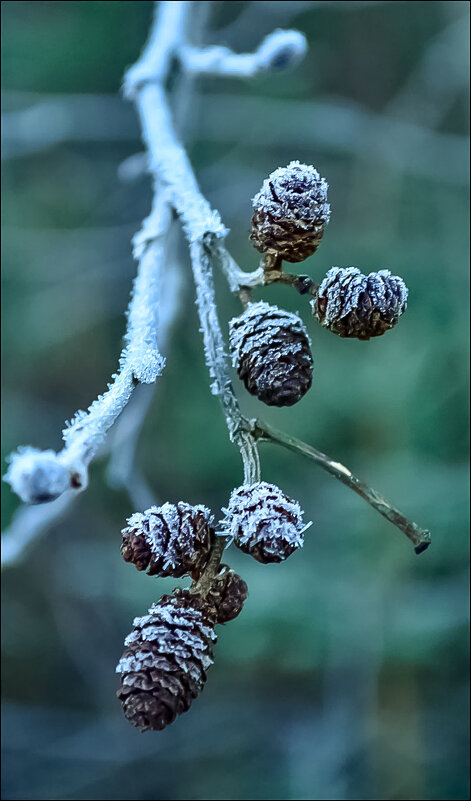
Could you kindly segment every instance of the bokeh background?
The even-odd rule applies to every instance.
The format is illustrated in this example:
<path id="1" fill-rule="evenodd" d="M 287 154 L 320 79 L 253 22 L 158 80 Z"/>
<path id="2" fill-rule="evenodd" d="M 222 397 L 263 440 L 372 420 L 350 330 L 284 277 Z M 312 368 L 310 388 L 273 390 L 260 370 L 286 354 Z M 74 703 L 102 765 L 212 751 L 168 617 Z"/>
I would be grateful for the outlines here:
<path id="1" fill-rule="evenodd" d="M 203 41 L 249 51 L 274 27 L 295 27 L 307 33 L 310 51 L 294 72 L 248 80 L 203 79 L 174 99 L 180 127 L 204 192 L 231 229 L 228 246 L 244 268 L 253 270 L 258 260 L 248 240 L 252 198 L 267 173 L 295 158 L 314 164 L 329 181 L 332 218 L 319 251 L 300 268 L 319 279 L 331 265 L 386 268 L 404 277 L 410 289 L 409 308 L 395 330 L 367 343 L 339 339 L 314 324 L 306 301 L 280 286 L 255 293 L 303 314 L 312 335 L 315 370 L 313 389 L 294 409 L 266 409 L 235 383 L 244 411 L 302 438 L 346 464 L 434 535 L 432 547 L 418 558 L 407 539 L 363 501 L 311 463 L 272 445 L 262 445 L 263 475 L 300 501 L 312 525 L 303 550 L 279 566 L 262 566 L 232 548 L 226 557 L 249 584 L 250 596 L 240 617 L 222 629 L 206 689 L 187 714 L 162 733 L 140 734 L 126 723 L 115 695 L 115 668 L 133 619 L 177 582 L 148 578 L 120 559 L 120 528 L 136 507 L 108 469 L 109 452 L 92 464 L 90 486 L 37 537 L 19 561 L 3 571 L 3 798 L 19 799 L 468 799 L 468 232 L 468 2 L 284 2 L 196 2 Z M 117 364 L 134 270 L 129 241 L 151 206 L 150 186 L 139 159 L 125 160 L 142 150 L 135 110 L 119 94 L 124 69 L 136 60 L 149 28 L 152 2 L 3 2 L 3 457 L 19 444 L 60 449 L 62 423 L 103 391 Z M 167 345 L 168 364 L 150 401 L 131 481 L 133 497 L 204 503 L 219 511 L 241 479 L 240 458 L 228 438 L 216 398 L 210 396 L 186 253 L 176 234 L 168 266 L 168 287 L 179 269 L 180 312 Z M 217 277 L 221 322 L 240 312 L 238 302 Z M 2 527 L 10 526 L 19 501 L 2 482 Z"/>

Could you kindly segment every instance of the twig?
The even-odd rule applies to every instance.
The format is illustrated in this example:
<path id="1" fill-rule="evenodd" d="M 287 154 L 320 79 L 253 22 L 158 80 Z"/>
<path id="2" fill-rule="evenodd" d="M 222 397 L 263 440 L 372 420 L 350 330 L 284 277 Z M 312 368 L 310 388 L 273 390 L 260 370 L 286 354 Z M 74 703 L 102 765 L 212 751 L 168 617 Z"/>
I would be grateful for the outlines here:
<path id="1" fill-rule="evenodd" d="M 150 171 L 165 186 L 170 201 L 181 219 L 190 248 L 190 253 L 197 294 L 197 301 L 205 347 L 205 355 L 212 380 L 211 391 L 218 396 L 223 409 L 231 441 L 237 442 L 244 465 L 244 480 L 250 483 L 259 479 L 259 463 L 256 445 L 250 430 L 250 422 L 242 415 L 230 380 L 229 363 L 215 305 L 212 268 L 219 261 L 235 265 L 222 243 L 227 232 L 217 211 L 213 210 L 201 193 L 185 150 L 176 137 L 169 109 L 164 85 L 153 69 L 155 55 L 153 51 L 154 43 L 159 38 L 158 31 L 162 26 L 174 25 L 180 33 L 174 35 L 184 45 L 190 2 L 164 2 L 158 7 L 149 40 L 138 63 L 129 70 L 125 78 L 126 93 L 135 101 L 140 117 L 143 137 L 149 153 Z"/>
<path id="2" fill-rule="evenodd" d="M 77 497 L 77 493 L 70 491 L 64 493 L 54 502 L 40 506 L 20 506 L 15 513 L 9 527 L 2 533 L 1 544 L 1 570 L 14 566 L 23 558 L 31 545 L 51 527 L 64 517 L 71 505 Z"/>
<path id="3" fill-rule="evenodd" d="M 138 272 L 128 313 L 128 322 L 124 349 L 120 358 L 120 369 L 105 393 L 92 403 L 87 412 L 79 411 L 63 432 L 65 447 L 58 453 L 51 451 L 40 451 L 33 448 L 21 448 L 10 457 L 10 466 L 4 478 L 24 502 L 41 503 L 53 500 L 69 489 L 76 491 L 84 490 L 88 482 L 88 466 L 104 440 L 106 433 L 129 401 L 135 382 L 152 384 L 162 372 L 165 362 L 158 349 L 156 323 L 160 269 L 162 265 L 162 250 L 166 232 L 171 222 L 171 213 L 164 195 L 160 193 L 155 199 L 152 212 L 135 238 L 134 254 L 139 261 Z"/>
<path id="4" fill-rule="evenodd" d="M 58 453 L 27 448 L 20 449 L 10 457 L 10 466 L 5 478 L 24 502 L 41 503 L 53 500 L 69 489 L 83 490 L 88 484 L 88 466 L 105 438 L 106 433 L 128 402 L 136 382 L 153 384 L 163 369 L 165 362 L 158 349 L 156 324 L 160 271 L 163 261 L 165 240 L 172 218 L 167 196 L 155 178 L 153 207 L 141 230 L 134 238 L 134 255 L 139 262 L 138 271 L 128 312 L 128 323 L 124 348 L 120 360 L 120 369 L 105 393 L 92 403 L 87 412 L 79 411 L 63 433 L 65 447 Z M 185 15 L 185 3 L 170 2 L 162 4 L 161 25 L 153 28 L 148 50 L 143 58 L 127 75 L 133 77 L 133 86 L 146 78 L 139 71 L 143 65 L 155 78 L 163 81 L 167 75 L 175 48 L 182 40 L 182 32 Z"/>
<path id="5" fill-rule="evenodd" d="M 225 537 L 213 533 L 213 537 L 210 555 L 209 559 L 198 581 L 194 582 L 191 588 L 192 592 L 196 593 L 203 596 L 208 592 L 211 587 L 213 578 L 217 575 L 222 557 L 227 541 Z"/>
<path id="6" fill-rule="evenodd" d="M 293 67 L 304 58 L 307 48 L 306 38 L 301 32 L 294 30 L 276 30 L 267 36 L 253 53 L 236 54 L 226 47 L 218 46 L 213 46 L 202 49 L 186 45 L 181 48 L 179 54 L 183 67 L 194 74 L 244 78 L 251 78 L 262 72 L 278 70 L 285 70 Z"/>
<path id="7" fill-rule="evenodd" d="M 156 384 L 145 386 L 139 386 L 117 422 L 113 434 L 110 457 L 106 475 L 109 485 L 115 489 L 126 489 L 130 495 L 134 508 L 144 510 L 157 502 L 136 465 L 136 451 L 139 437 L 150 405 L 155 397 Z M 182 281 L 180 266 L 172 255 L 174 243 L 172 233 L 176 233 L 174 225 L 169 233 L 164 260 L 166 267 L 166 273 L 160 289 L 160 304 L 161 310 L 159 322 L 158 341 L 160 351 L 166 356 L 171 332 L 180 308 Z"/>
<path id="8" fill-rule="evenodd" d="M 375 490 L 352 474 L 348 468 L 302 441 L 283 432 L 279 432 L 264 422 L 256 420 L 253 423 L 253 433 L 257 440 L 274 442 L 283 446 L 296 453 L 306 456 L 358 494 L 387 519 L 395 525 L 412 541 L 416 553 L 419 554 L 426 550 L 431 541 L 430 531 L 421 528 L 415 523 L 410 521 Z"/>

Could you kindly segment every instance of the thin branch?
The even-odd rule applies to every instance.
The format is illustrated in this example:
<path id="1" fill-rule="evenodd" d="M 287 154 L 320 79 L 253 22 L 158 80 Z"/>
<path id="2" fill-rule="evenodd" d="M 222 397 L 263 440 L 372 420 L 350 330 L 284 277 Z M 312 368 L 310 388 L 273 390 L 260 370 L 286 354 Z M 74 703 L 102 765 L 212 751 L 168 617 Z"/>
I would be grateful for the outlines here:
<path id="1" fill-rule="evenodd" d="M 40 506 L 20 506 L 16 511 L 9 527 L 2 533 L 1 542 L 1 569 L 12 567 L 22 559 L 28 551 L 30 546 L 66 515 L 71 505 L 77 497 L 77 493 L 70 491 L 64 493 L 58 498 L 54 502 Z"/>
<path id="2" fill-rule="evenodd" d="M 127 489 L 135 509 L 145 509 L 157 502 L 136 465 L 136 453 L 139 437 L 150 405 L 155 396 L 156 384 L 137 387 L 132 399 L 118 420 L 114 430 L 110 458 L 107 469 L 107 482 L 115 489 Z M 160 305 L 161 309 L 158 334 L 160 351 L 166 356 L 171 332 L 180 309 L 182 278 L 180 266 L 171 255 L 173 248 L 172 233 L 176 233 L 173 226 L 169 232 L 164 261 L 166 268 L 166 273 L 160 289 Z"/>
<path id="3" fill-rule="evenodd" d="M 294 30 L 276 30 L 267 36 L 253 53 L 236 54 L 227 47 L 213 46 L 202 49 L 186 45 L 180 49 L 179 54 L 184 69 L 194 74 L 201 75 L 217 75 L 227 77 L 250 78 L 267 71 L 279 71 L 289 69 L 295 66 L 304 58 L 307 48 L 306 38 L 301 32 Z"/>
<path id="4" fill-rule="evenodd" d="M 104 440 L 106 433 L 127 404 L 136 382 L 152 384 L 162 372 L 165 362 L 159 351 L 157 341 L 157 315 L 160 274 L 163 263 L 166 237 L 172 218 L 168 197 L 155 177 L 153 206 L 150 216 L 144 221 L 142 229 L 134 238 L 134 256 L 139 261 L 138 270 L 128 311 L 128 322 L 124 349 L 120 358 L 120 369 L 105 393 L 92 403 L 87 412 L 79 411 L 63 432 L 65 447 L 58 453 L 22 447 L 10 457 L 10 466 L 4 478 L 24 502 L 41 503 L 52 501 L 68 490 L 81 491 L 88 484 L 88 466 Z M 169 2 L 162 4 L 161 25 L 153 28 L 149 45 L 142 58 L 127 74 L 135 88 L 150 75 L 163 81 L 168 73 L 172 56 L 177 45 L 182 43 L 186 16 L 185 3 Z"/>
<path id="5" fill-rule="evenodd" d="M 412 541 L 416 553 L 419 554 L 426 550 L 431 541 L 430 531 L 421 528 L 415 523 L 407 519 L 399 510 L 394 507 L 375 490 L 356 477 L 348 468 L 302 441 L 285 433 L 276 430 L 264 422 L 256 420 L 253 423 L 253 432 L 257 440 L 274 442 L 294 452 L 309 458 L 359 495 L 371 505 L 377 511 L 401 530 Z"/>
<path id="6" fill-rule="evenodd" d="M 135 101 L 140 116 L 143 138 L 149 152 L 150 172 L 165 186 L 170 201 L 181 219 L 186 237 L 189 243 L 191 259 L 197 294 L 197 301 L 205 347 L 205 355 L 212 380 L 211 391 L 218 396 L 225 416 L 230 438 L 238 444 L 244 467 L 244 480 L 250 483 L 259 479 L 259 464 L 257 448 L 250 429 L 250 422 L 242 415 L 230 379 L 229 362 L 215 306 L 213 280 L 213 264 L 229 258 L 223 244 L 227 232 L 218 212 L 213 209 L 201 193 L 185 149 L 177 139 L 171 117 L 165 90 L 159 75 L 153 72 L 154 59 L 153 44 L 159 37 L 157 31 L 168 23 L 169 5 L 174 9 L 171 24 L 178 26 L 183 38 L 191 3 L 165 2 L 158 7 L 150 37 L 139 62 L 130 69 L 125 78 L 126 93 Z"/>
<path id="7" fill-rule="evenodd" d="M 204 596 L 208 592 L 211 587 L 213 578 L 216 576 L 219 570 L 220 564 L 227 541 L 225 537 L 213 533 L 213 538 L 210 555 L 209 559 L 198 581 L 193 582 L 191 591 Z"/>
<path id="8" fill-rule="evenodd" d="M 162 372 L 165 362 L 159 351 L 157 343 L 157 314 L 159 281 L 165 236 L 171 221 L 171 213 L 164 194 L 160 193 L 155 199 L 153 209 L 134 241 L 134 254 L 139 261 L 138 272 L 128 313 L 128 322 L 124 348 L 120 358 L 120 369 L 105 393 L 92 403 L 87 412 L 79 411 L 63 431 L 65 446 L 59 453 L 37 450 L 33 448 L 21 448 L 10 457 L 10 466 L 4 478 L 24 502 L 41 503 L 53 500 L 69 489 L 76 491 L 84 490 L 88 483 L 88 466 L 103 442 L 107 432 L 128 402 L 136 382 L 152 384 Z"/>

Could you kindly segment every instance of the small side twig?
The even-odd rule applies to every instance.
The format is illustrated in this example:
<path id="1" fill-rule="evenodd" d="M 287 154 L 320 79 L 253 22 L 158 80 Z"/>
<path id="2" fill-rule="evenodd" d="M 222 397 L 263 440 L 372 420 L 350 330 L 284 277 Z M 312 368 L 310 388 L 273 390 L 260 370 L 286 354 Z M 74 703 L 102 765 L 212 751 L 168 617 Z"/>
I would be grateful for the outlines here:
<path id="1" fill-rule="evenodd" d="M 404 533 L 413 543 L 416 554 L 420 554 L 427 549 L 431 541 L 430 532 L 407 519 L 399 510 L 394 507 L 375 490 L 359 479 L 346 467 L 342 464 L 333 460 L 329 457 L 306 443 L 290 435 L 276 430 L 267 424 L 254 419 L 252 430 L 256 439 L 260 441 L 270 441 L 283 446 L 294 452 L 309 458 L 359 495 L 375 509 Z"/>

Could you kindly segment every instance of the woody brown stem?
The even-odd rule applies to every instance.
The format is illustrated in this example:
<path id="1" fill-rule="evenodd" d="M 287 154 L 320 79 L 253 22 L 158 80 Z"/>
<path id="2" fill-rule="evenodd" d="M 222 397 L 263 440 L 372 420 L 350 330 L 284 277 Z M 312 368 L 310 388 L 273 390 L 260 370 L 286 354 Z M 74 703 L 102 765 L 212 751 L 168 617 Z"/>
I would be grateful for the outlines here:
<path id="1" fill-rule="evenodd" d="M 313 460 L 321 467 L 358 494 L 375 509 L 404 533 L 413 543 L 416 554 L 420 554 L 427 549 L 431 541 L 430 531 L 421 528 L 415 523 L 407 519 L 399 510 L 394 507 L 375 490 L 359 479 L 346 467 L 304 442 L 292 436 L 276 430 L 267 424 L 254 419 L 253 424 L 253 434 L 256 439 L 274 442 L 283 446 L 294 452 L 305 456 Z"/>
<path id="2" fill-rule="evenodd" d="M 272 270 L 264 272 L 264 284 L 279 283 L 291 286 L 300 294 L 303 295 L 308 294 L 314 297 L 316 297 L 319 286 L 307 275 L 298 275 L 276 270 Z"/>
<path id="3" fill-rule="evenodd" d="M 218 574 L 222 556 L 226 544 L 226 540 L 223 536 L 218 536 L 212 531 L 212 542 L 210 556 L 206 565 L 197 582 L 192 583 L 191 591 L 203 596 L 207 594 L 211 587 L 214 577 Z"/>

